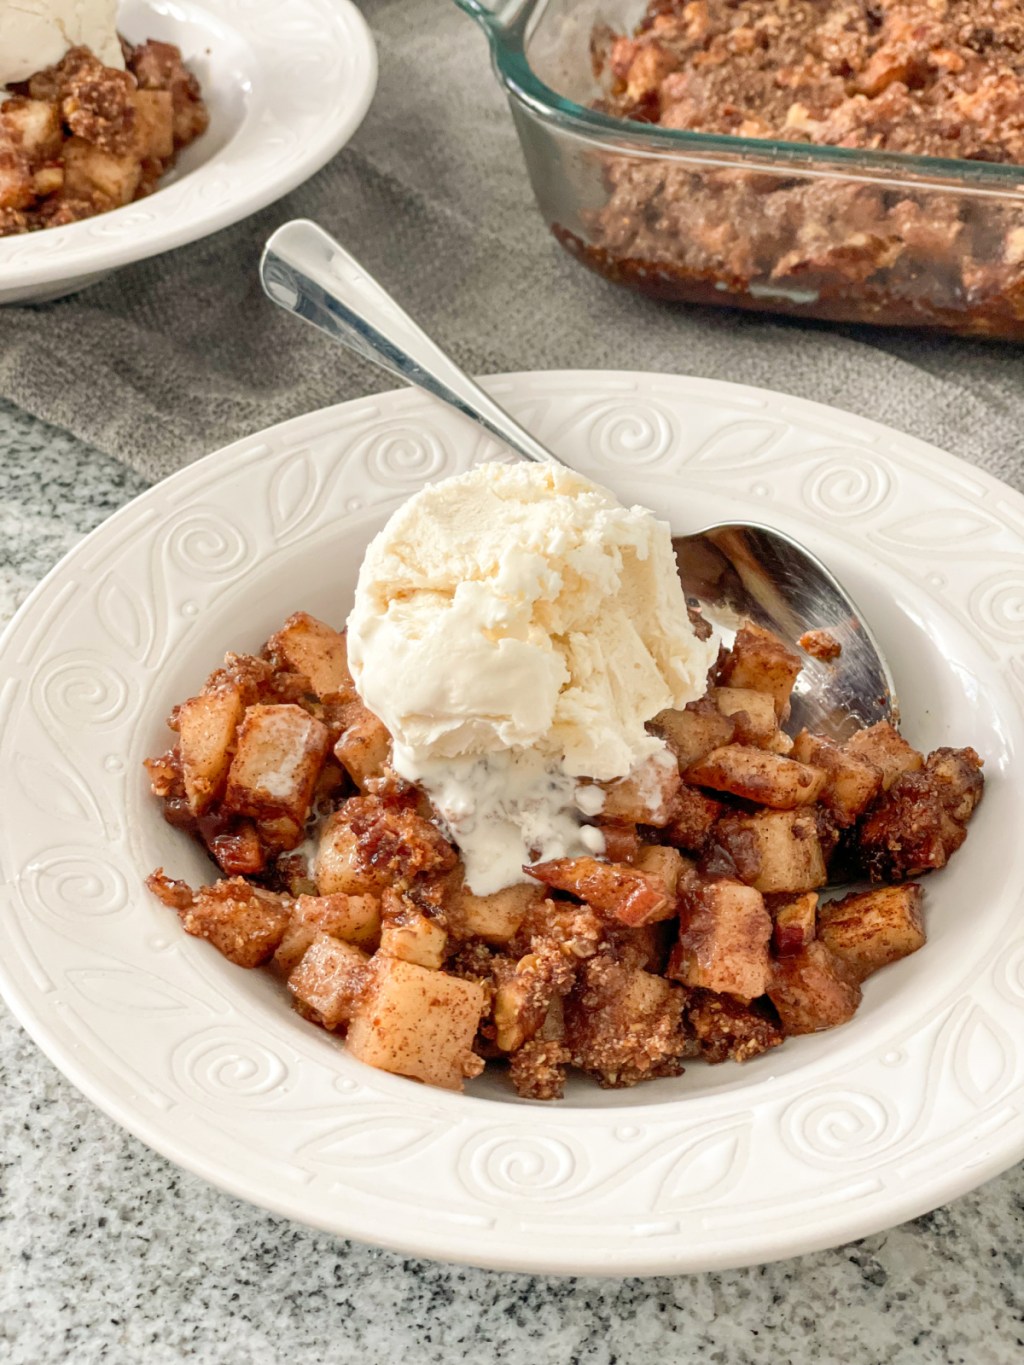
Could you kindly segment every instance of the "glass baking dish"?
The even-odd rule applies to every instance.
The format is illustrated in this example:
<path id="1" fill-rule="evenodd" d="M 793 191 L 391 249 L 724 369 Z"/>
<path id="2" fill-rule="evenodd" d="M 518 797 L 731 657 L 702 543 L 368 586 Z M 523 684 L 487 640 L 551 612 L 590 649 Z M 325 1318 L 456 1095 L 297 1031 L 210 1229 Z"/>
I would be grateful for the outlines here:
<path id="1" fill-rule="evenodd" d="M 1024 340 L 1024 166 L 923 157 L 674 130 L 610 117 L 589 107 L 603 93 L 591 59 L 591 35 L 599 24 L 630 33 L 646 7 L 638 0 L 456 0 L 487 32 L 496 73 L 507 94 L 539 208 L 557 240 L 588 267 L 614 282 L 661 299 L 747 308 L 836 321 L 935 328 L 966 335 Z"/>

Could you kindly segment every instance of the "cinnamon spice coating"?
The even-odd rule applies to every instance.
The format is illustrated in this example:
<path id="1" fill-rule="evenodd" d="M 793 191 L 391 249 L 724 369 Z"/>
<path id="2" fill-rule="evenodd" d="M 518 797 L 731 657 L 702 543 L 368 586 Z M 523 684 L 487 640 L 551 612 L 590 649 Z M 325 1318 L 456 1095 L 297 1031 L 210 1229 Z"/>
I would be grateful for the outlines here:
<path id="1" fill-rule="evenodd" d="M 929 756 L 921 770 L 902 774 L 869 812 L 857 832 L 857 845 L 864 867 L 873 882 L 903 881 L 944 866 L 966 838 L 968 822 L 982 796 L 983 784 L 980 758 L 973 749 L 941 748 Z"/>

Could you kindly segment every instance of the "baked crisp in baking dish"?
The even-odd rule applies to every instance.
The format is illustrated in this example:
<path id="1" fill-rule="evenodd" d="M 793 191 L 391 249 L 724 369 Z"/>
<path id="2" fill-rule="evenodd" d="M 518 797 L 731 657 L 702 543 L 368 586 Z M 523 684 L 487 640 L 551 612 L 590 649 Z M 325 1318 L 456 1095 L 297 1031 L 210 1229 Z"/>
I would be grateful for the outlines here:
<path id="1" fill-rule="evenodd" d="M 599 273 L 656 296 L 895 325 L 935 325 L 970 334 L 1018 336 L 1024 316 L 1024 209 L 1013 196 L 1024 179 L 971 189 L 970 163 L 1024 164 L 1024 10 L 1002 0 L 652 0 L 633 34 L 603 28 L 593 35 L 592 58 L 606 92 L 595 108 L 620 118 L 666 129 L 741 138 L 749 167 L 725 165 L 711 153 L 609 156 L 603 166 L 605 203 L 583 210 L 579 225 L 552 224 L 558 239 Z M 944 186 L 942 165 L 881 167 L 801 165 L 774 152 L 779 143 L 816 144 L 869 154 L 888 153 L 953 162 Z M 757 164 L 759 140 L 764 142 L 763 170 Z"/>
<path id="2" fill-rule="evenodd" d="M 597 51 L 613 77 L 607 107 L 611 113 L 674 128 L 932 156 L 1024 164 L 1024 13 L 1019 5 L 992 0 L 652 0 L 634 36 L 607 35 Z"/>

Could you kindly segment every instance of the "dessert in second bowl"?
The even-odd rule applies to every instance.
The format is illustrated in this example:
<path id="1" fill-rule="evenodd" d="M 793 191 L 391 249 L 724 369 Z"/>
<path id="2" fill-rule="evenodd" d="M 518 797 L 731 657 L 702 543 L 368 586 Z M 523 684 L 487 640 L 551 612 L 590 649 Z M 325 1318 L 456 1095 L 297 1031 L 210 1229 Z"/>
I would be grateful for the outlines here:
<path id="1" fill-rule="evenodd" d="M 207 129 L 209 117 L 198 83 L 174 45 L 153 40 L 134 46 L 117 36 L 114 0 L 92 0 L 88 5 L 55 0 L 26 5 L 0 0 L 0 236 L 15 235 L 79 221 L 124 205 L 152 193 L 182 151 Z"/>
<path id="2" fill-rule="evenodd" d="M 174 747 L 146 764 L 167 820 L 201 840 L 223 875 L 197 890 L 157 869 L 147 883 L 186 928 L 242 967 L 272 966 L 305 1019 L 344 1037 L 354 1057 L 385 1070 L 457 1091 L 488 1062 L 507 1066 L 513 1089 L 527 1099 L 558 1098 L 571 1067 L 612 1088 L 679 1073 L 690 1059 L 743 1061 L 796 1036 L 848 1022 L 869 974 L 920 948 L 926 939 L 922 875 L 941 868 L 961 845 L 983 789 L 980 757 L 969 748 L 920 753 L 887 723 L 859 731 L 843 743 L 784 729 L 801 657 L 749 622 L 725 650 L 683 599 L 667 526 L 580 476 L 554 467 L 486 465 L 424 489 L 401 508 L 367 550 L 346 634 L 299 611 L 254 655 L 232 654 L 170 718 Z M 865 885 L 835 899 L 824 888 L 839 878 Z"/>

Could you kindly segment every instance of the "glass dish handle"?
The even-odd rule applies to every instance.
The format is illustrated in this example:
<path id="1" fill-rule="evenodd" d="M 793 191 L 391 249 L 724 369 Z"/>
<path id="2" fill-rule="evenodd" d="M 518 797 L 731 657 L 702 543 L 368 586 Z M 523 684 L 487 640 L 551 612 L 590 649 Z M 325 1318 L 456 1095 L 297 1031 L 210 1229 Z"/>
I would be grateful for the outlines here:
<path id="1" fill-rule="evenodd" d="M 560 462 L 454 363 L 397 304 L 384 288 L 351 255 L 315 223 L 297 219 L 279 228 L 268 240 L 260 264 L 260 279 L 270 299 L 398 378 L 428 392 L 485 427 L 503 443 L 531 462 Z"/>
<path id="2" fill-rule="evenodd" d="M 509 29 L 515 24 L 522 22 L 536 6 L 536 0 L 455 0 L 456 4 L 480 23 L 491 34 Z"/>

